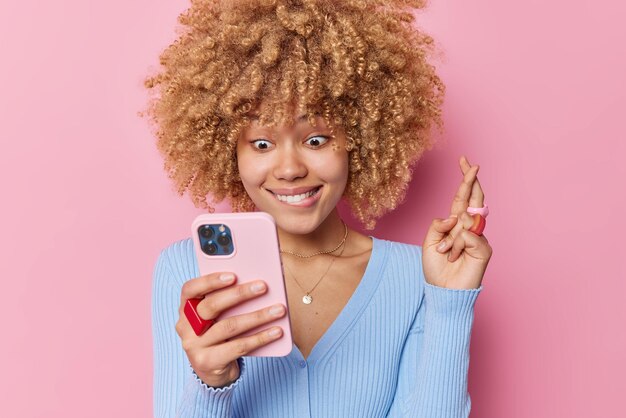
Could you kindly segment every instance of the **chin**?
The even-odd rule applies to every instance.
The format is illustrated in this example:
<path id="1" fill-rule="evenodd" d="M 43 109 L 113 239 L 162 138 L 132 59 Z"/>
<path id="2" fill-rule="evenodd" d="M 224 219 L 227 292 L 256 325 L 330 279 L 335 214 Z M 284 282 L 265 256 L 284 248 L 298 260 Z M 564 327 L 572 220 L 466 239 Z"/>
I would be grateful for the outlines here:
<path id="1" fill-rule="evenodd" d="M 301 215 L 294 215 L 282 213 L 278 213 L 275 211 L 258 208 L 261 210 L 270 214 L 274 219 L 277 227 L 290 234 L 305 235 L 314 232 L 319 227 L 323 220 L 317 214 Z"/>
<path id="2" fill-rule="evenodd" d="M 313 219 L 307 220 L 307 222 L 304 222 L 300 219 L 287 219 L 283 218 L 277 219 L 275 217 L 277 227 L 286 232 L 290 234 L 299 235 L 304 235 L 309 234 L 313 232 L 320 226 L 321 222 Z"/>
<path id="3" fill-rule="evenodd" d="M 269 214 L 273 217 L 277 227 L 283 231 L 295 235 L 305 235 L 314 232 L 321 224 L 325 218 L 320 216 L 319 213 L 299 214 L 291 214 L 276 210 L 276 208 L 266 208 L 257 206 L 257 210 L 265 212 Z"/>

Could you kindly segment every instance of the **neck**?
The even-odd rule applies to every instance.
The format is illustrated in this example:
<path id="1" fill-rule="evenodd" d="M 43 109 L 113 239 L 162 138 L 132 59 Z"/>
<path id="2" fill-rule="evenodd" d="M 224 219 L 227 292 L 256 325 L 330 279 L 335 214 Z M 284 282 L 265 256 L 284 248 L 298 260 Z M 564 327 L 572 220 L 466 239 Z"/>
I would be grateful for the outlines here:
<path id="1" fill-rule="evenodd" d="M 320 251 L 332 249 L 340 243 L 344 236 L 345 230 L 341 219 L 336 208 L 335 208 L 319 226 L 313 231 L 307 234 L 293 234 L 283 230 L 279 227 L 277 228 L 281 249 L 302 254 L 311 254 Z"/>

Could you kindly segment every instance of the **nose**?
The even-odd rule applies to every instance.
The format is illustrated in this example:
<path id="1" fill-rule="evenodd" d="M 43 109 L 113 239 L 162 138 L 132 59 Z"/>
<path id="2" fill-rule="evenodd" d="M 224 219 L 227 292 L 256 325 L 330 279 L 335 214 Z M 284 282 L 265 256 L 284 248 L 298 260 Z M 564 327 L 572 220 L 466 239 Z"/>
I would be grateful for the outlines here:
<path id="1" fill-rule="evenodd" d="M 292 181 L 298 178 L 305 177 L 308 173 L 306 165 L 299 154 L 298 150 L 290 145 L 284 147 L 275 154 L 277 159 L 273 172 L 273 173 L 276 178 L 281 180 Z"/>

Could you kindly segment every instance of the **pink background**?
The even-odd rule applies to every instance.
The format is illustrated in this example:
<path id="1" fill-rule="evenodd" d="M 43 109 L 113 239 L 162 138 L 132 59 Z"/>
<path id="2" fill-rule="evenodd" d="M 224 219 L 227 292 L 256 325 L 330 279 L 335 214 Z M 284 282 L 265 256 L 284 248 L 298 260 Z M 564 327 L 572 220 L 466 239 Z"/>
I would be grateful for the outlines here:
<path id="1" fill-rule="evenodd" d="M 380 223 L 373 235 L 420 245 L 431 218 L 445 216 L 461 175 L 456 163 L 461 154 L 481 165 L 480 178 L 492 211 L 485 234 L 495 250 L 477 306 L 471 350 L 470 383 L 474 418 L 624 417 L 624 377 L 626 373 L 624 231 L 626 137 L 624 132 L 626 52 L 623 2 L 594 1 L 460 2 L 432 1 L 421 23 L 438 40 L 443 53 L 438 66 L 448 88 L 445 112 L 446 130 L 440 145 L 417 166 L 407 202 Z M 152 411 L 150 293 L 152 268 L 160 249 L 187 236 L 190 222 L 198 212 L 187 197 L 178 198 L 166 177 L 146 123 L 135 115 L 146 101 L 141 82 L 146 72 L 158 63 L 158 52 L 173 39 L 176 17 L 188 2 L 119 1 L 95 2 L 64 0 L 57 2 L 2 2 L 0 9 L 0 103 L 1 277 L 0 416 L 13 417 L 148 417 Z"/>

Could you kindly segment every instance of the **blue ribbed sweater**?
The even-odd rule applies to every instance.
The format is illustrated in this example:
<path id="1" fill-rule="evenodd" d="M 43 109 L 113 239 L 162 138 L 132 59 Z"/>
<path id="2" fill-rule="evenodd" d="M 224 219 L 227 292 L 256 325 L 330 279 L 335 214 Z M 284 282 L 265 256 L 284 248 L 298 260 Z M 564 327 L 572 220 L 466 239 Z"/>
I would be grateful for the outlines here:
<path id="1" fill-rule="evenodd" d="M 239 359 L 241 376 L 228 387 L 216 389 L 205 385 L 192 370 L 175 329 L 182 283 L 199 275 L 191 238 L 177 242 L 163 250 L 157 260 L 153 277 L 152 314 L 154 353 L 154 413 L 156 417 L 263 417 L 282 418 L 317 417 L 321 418 L 378 417 L 460 418 L 469 416 L 471 402 L 467 387 L 470 341 L 475 300 L 482 289 L 455 290 L 436 287 L 425 282 L 421 261 L 421 247 L 373 238 L 373 249 L 362 280 L 339 315 L 315 346 L 306 361 L 295 344 L 290 354 L 284 357 L 243 357 Z"/>

